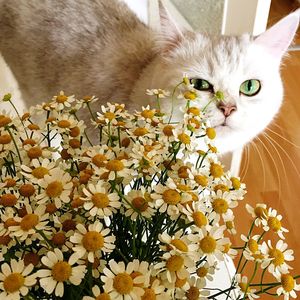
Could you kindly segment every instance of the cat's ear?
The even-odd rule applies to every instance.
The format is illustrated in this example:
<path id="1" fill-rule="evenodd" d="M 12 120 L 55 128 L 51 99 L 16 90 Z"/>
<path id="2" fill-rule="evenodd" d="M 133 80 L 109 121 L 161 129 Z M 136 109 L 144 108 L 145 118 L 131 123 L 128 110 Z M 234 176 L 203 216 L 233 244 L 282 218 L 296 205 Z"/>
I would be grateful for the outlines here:
<path id="1" fill-rule="evenodd" d="M 265 47 L 271 55 L 280 60 L 285 52 L 286 52 L 289 46 L 292 42 L 296 32 L 299 25 L 300 9 L 299 9 L 285 17 L 266 31 L 260 35 L 255 39 L 255 44 Z"/>
<path id="2" fill-rule="evenodd" d="M 176 23 L 172 17 L 170 13 L 162 2 L 162 1 L 159 0 L 159 6 L 160 28 L 160 44 L 164 49 L 166 51 L 170 50 L 177 46 L 179 44 L 183 37 L 182 29 Z"/>

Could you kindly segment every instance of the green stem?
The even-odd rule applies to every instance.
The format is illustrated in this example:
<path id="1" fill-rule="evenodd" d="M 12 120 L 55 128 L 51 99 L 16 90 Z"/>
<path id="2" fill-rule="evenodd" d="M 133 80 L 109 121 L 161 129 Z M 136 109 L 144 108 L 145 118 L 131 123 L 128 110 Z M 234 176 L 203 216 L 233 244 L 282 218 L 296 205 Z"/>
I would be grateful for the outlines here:
<path id="1" fill-rule="evenodd" d="M 169 123 L 170 123 L 173 115 L 174 109 L 174 96 L 177 89 L 182 83 L 183 85 L 183 81 L 181 82 L 175 86 L 172 93 L 171 98 L 172 103 L 170 116 L 168 122 Z"/>
<path id="2" fill-rule="evenodd" d="M 28 139 L 28 134 L 23 121 L 16 107 L 10 99 L 9 102 L 12 106 L 17 115 L 21 122 L 24 129 L 25 133 Z"/>
<path id="3" fill-rule="evenodd" d="M 13 135 L 8 126 L 6 129 L 9 133 L 12 139 L 16 150 L 20 161 L 20 164 L 22 164 L 22 161 L 18 146 L 17 145 Z"/>
<path id="4" fill-rule="evenodd" d="M 91 108 L 88 102 L 87 101 L 87 106 L 93 120 L 93 121 L 97 121 L 96 120 L 94 116 L 92 110 L 91 112 Z"/>

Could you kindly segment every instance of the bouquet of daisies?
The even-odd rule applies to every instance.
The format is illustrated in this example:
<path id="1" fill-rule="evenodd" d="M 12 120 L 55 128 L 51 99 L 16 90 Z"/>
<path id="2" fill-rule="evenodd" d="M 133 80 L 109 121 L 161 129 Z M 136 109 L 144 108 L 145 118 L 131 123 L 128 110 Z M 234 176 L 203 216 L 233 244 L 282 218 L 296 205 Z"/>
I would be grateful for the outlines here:
<path id="1" fill-rule="evenodd" d="M 62 92 L 47 103 L 31 108 L 29 112 L 13 117 L 3 111 L 0 115 L 0 299 L 63 299 L 130 300 L 189 299 L 225 299 L 253 299 L 272 289 L 279 295 L 295 297 L 300 287 L 296 282 L 297 277 L 290 274 L 290 268 L 287 262 L 293 259 L 293 251 L 287 249 L 283 234 L 287 230 L 281 226 L 281 216 L 263 204 L 247 208 L 254 220 L 247 236 L 242 236 L 242 246 L 234 247 L 230 238 L 235 232 L 233 210 L 245 196 L 245 185 L 225 171 L 217 156 L 217 150 L 213 143 L 215 132 L 205 117 L 205 107 L 201 109 L 193 104 L 199 97 L 186 77 L 172 93 L 161 90 L 147 90 L 157 100 L 158 108 L 142 107 L 141 111 L 129 113 L 123 104 L 108 104 L 95 114 L 90 105 L 98 99 L 88 96 L 78 100 Z M 226 257 L 238 256 L 237 270 L 228 289 L 208 288 L 207 282 L 212 280 L 220 262 Z M 171 118 L 160 111 L 160 102 L 171 96 L 171 101 L 178 93 L 184 104 L 183 109 L 184 117 L 181 123 L 172 123 Z M 90 112 L 91 122 L 89 133 L 85 124 L 79 117 L 78 111 L 84 109 Z M 265 231 L 272 231 L 281 239 L 275 244 L 264 240 Z M 254 265 L 254 272 L 248 277 L 241 275 L 247 263 Z M 263 280 L 266 270 L 274 275 L 274 281 L 268 284 Z M 260 269 L 262 273 L 260 282 L 254 282 L 255 274 Z M 10 94 L 4 96 L 3 101 L 9 102 L 15 107 Z M 223 95 L 219 91 L 211 101 L 219 101 Z M 261 231 L 254 236 L 253 230 L 256 226 Z"/>

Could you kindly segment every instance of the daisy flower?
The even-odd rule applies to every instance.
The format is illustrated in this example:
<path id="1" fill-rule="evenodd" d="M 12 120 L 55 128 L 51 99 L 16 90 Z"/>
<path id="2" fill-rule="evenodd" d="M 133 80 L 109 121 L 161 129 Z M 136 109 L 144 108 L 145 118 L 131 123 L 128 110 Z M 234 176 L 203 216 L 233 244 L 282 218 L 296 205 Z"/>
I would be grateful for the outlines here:
<path id="1" fill-rule="evenodd" d="M 3 299 L 13 300 L 17 300 L 21 299 L 28 294 L 29 288 L 35 284 L 37 275 L 32 273 L 34 267 L 32 264 L 25 266 L 23 260 L 16 261 L 15 259 L 10 260 L 10 265 L 6 263 L 2 264 L 1 268 L 0 277 L 0 298 Z M 21 298 L 20 295 L 24 296 Z"/>
<path id="2" fill-rule="evenodd" d="M 28 204 L 25 204 L 26 210 L 27 213 L 22 217 L 15 217 L 15 221 L 18 222 L 18 225 L 12 226 L 10 228 L 14 237 L 15 237 L 21 241 L 26 241 L 27 245 L 31 244 L 36 238 L 40 238 L 41 241 L 45 239 L 37 232 L 42 231 L 45 233 L 50 229 L 46 226 L 49 221 L 49 214 L 45 212 L 46 208 L 44 205 L 40 205 L 34 209 Z"/>
<path id="3" fill-rule="evenodd" d="M 247 243 L 247 245 L 243 252 L 243 256 L 248 260 L 252 261 L 256 261 L 260 263 L 264 263 L 265 264 L 271 261 L 273 259 L 268 258 L 268 255 L 264 254 L 260 251 L 261 245 L 257 243 L 261 235 L 255 235 L 250 238 L 248 238 L 244 235 L 242 233 L 241 238 L 242 240 Z"/>
<path id="4" fill-rule="evenodd" d="M 178 289 L 175 295 L 176 299 L 184 300 L 197 299 L 202 300 L 206 299 L 209 295 L 209 291 L 202 290 L 205 286 L 205 282 L 199 278 L 193 276 L 188 279 L 189 288 L 187 288 L 187 290 L 182 289 Z"/>
<path id="5" fill-rule="evenodd" d="M 91 163 L 94 168 L 96 168 L 96 172 L 97 174 L 97 169 L 105 166 L 108 160 L 109 160 L 113 159 L 114 155 L 113 151 L 106 145 L 99 145 L 91 147 L 90 147 L 85 151 L 85 155 L 82 157 L 82 161 L 86 162 Z"/>
<path id="6" fill-rule="evenodd" d="M 66 108 L 70 108 L 75 100 L 74 96 L 69 96 L 65 95 L 63 91 L 60 91 L 59 95 L 53 97 L 52 101 L 50 104 L 52 108 L 58 111 L 61 111 L 65 109 Z"/>
<path id="7" fill-rule="evenodd" d="M 209 264 L 209 265 L 213 265 L 216 259 L 220 260 L 224 260 L 224 253 L 223 255 L 224 246 L 230 242 L 228 238 L 224 238 L 224 231 L 226 227 L 224 225 L 219 227 L 216 225 L 212 226 L 208 226 L 199 228 L 196 228 L 195 234 L 191 234 L 188 238 L 199 245 L 199 251 L 201 255 L 205 255 Z"/>
<path id="8" fill-rule="evenodd" d="M 264 242 L 261 247 L 261 252 L 266 255 L 271 259 L 273 259 L 271 261 L 267 260 L 266 261 L 262 263 L 261 267 L 264 268 L 268 268 L 268 271 L 276 276 L 276 274 L 284 273 L 288 273 L 291 268 L 286 262 L 287 261 L 294 261 L 293 250 L 287 250 L 288 245 L 281 240 L 278 241 L 275 247 L 272 247 L 271 241 L 269 239 L 268 243 Z"/>
<path id="9" fill-rule="evenodd" d="M 256 290 L 249 287 L 248 279 L 247 276 L 242 276 L 241 274 L 237 274 L 235 277 L 235 280 L 237 285 L 237 289 L 238 295 L 242 298 L 246 296 L 247 297 L 251 300 L 253 300 L 259 298 L 259 296 L 255 294 Z"/>
<path id="10" fill-rule="evenodd" d="M 147 195 L 145 195 L 146 191 L 145 187 L 141 187 L 141 190 L 131 190 L 126 196 L 126 201 L 123 201 L 123 205 L 125 209 L 125 216 L 130 216 L 131 220 L 136 220 L 139 215 L 140 215 L 145 218 L 151 218 L 151 216 L 155 213 L 155 209 L 153 207 L 154 205 Z"/>
<path id="11" fill-rule="evenodd" d="M 153 122 L 158 123 L 160 122 L 160 119 L 157 113 L 158 113 L 156 109 L 152 109 L 151 110 L 150 105 L 146 106 L 147 107 L 142 106 L 142 112 L 136 111 L 134 115 L 140 120 L 144 120 L 149 123 Z"/>
<path id="12" fill-rule="evenodd" d="M 276 277 L 277 279 L 281 284 L 281 285 L 276 291 L 277 295 L 279 296 L 283 294 L 284 296 L 284 300 L 289 300 L 290 295 L 293 298 L 297 298 L 296 291 L 300 291 L 300 284 L 297 284 L 295 279 L 289 274 L 281 274 L 281 275 Z"/>
<path id="13" fill-rule="evenodd" d="M 159 98 L 165 98 L 169 96 L 170 94 L 170 92 L 162 89 L 147 89 L 146 92 L 146 94 L 151 96 L 153 95 Z"/>
<path id="14" fill-rule="evenodd" d="M 38 203 L 45 203 L 50 200 L 54 202 L 56 207 L 59 208 L 62 206 L 62 202 L 65 203 L 69 203 L 71 199 L 70 200 L 70 195 L 73 185 L 70 174 L 58 168 L 52 170 L 50 174 L 45 175 L 44 178 L 39 181 L 39 185 L 44 189 L 36 198 L 37 198 Z"/>
<path id="15" fill-rule="evenodd" d="M 23 165 L 21 166 L 22 170 L 21 174 L 27 178 L 30 182 L 37 184 L 41 178 L 42 179 L 47 175 L 56 167 L 56 163 L 55 161 L 51 161 L 47 158 L 46 158 L 41 161 L 37 159 L 33 159 L 31 162 L 31 167 L 26 166 L 28 165 Z"/>
<path id="16" fill-rule="evenodd" d="M 255 224 L 256 226 L 260 226 L 262 224 L 262 220 L 267 220 L 268 218 L 268 214 L 267 205 L 265 204 L 259 204 L 261 203 L 255 205 L 257 206 L 254 208 L 248 204 L 246 204 L 246 210 L 250 213 L 253 218 L 255 218 Z"/>
<path id="17" fill-rule="evenodd" d="M 151 196 L 155 201 L 155 205 L 159 210 L 160 213 L 166 212 L 173 219 L 178 217 L 179 213 L 178 204 L 183 203 L 190 201 L 193 198 L 190 194 L 180 191 L 177 187 L 173 180 L 169 178 L 166 183 L 166 185 L 158 184 L 154 186 L 155 193 L 152 193 Z"/>
<path id="18" fill-rule="evenodd" d="M 80 284 L 85 275 L 86 270 L 86 266 L 84 265 L 73 266 L 79 258 L 77 254 L 73 253 L 70 257 L 68 261 L 64 261 L 63 253 L 59 249 L 55 248 L 53 252 L 49 251 L 47 255 L 43 256 L 41 260 L 44 266 L 48 267 L 48 269 L 40 269 L 37 273 L 41 287 L 49 294 L 54 293 L 56 296 L 61 297 L 64 295 L 64 283 L 78 285 Z"/>
<path id="19" fill-rule="evenodd" d="M 201 280 L 206 282 L 206 280 L 213 281 L 214 277 L 215 271 L 218 270 L 217 265 L 219 263 L 215 262 L 213 265 L 209 265 L 208 262 L 205 262 L 200 265 L 199 266 L 196 271 L 197 276 L 201 279 Z"/>
<path id="20" fill-rule="evenodd" d="M 103 229 L 103 225 L 98 220 L 94 223 L 89 225 L 88 230 L 81 224 L 76 225 L 77 230 L 73 236 L 71 236 L 70 241 L 76 245 L 73 247 L 73 251 L 78 254 L 79 258 L 87 258 L 89 262 L 93 263 L 96 257 L 98 258 L 101 257 L 102 253 L 103 252 L 107 253 L 112 252 L 115 247 L 114 243 L 116 238 L 112 235 L 113 236 L 108 236 L 110 229 Z"/>
<path id="21" fill-rule="evenodd" d="M 175 284 L 177 278 L 184 279 L 188 277 L 190 273 L 194 271 L 195 267 L 195 263 L 193 259 L 187 255 L 180 251 L 175 250 L 171 250 L 163 254 L 161 258 L 161 262 L 160 262 L 153 266 L 156 272 L 156 276 L 158 274 L 161 279 L 170 283 Z"/>
<path id="22" fill-rule="evenodd" d="M 268 219 L 263 219 L 262 221 L 263 229 L 266 231 L 272 230 L 274 232 L 282 239 L 285 239 L 283 235 L 284 232 L 288 232 L 288 230 L 286 228 L 282 227 L 281 221 L 282 219 L 282 215 L 277 214 L 277 212 L 275 209 L 269 208 L 268 215 Z"/>
<path id="23" fill-rule="evenodd" d="M 139 267 L 140 261 L 136 260 L 129 262 L 126 267 L 123 261 L 118 263 L 113 260 L 109 261 L 109 269 L 108 267 L 103 270 L 104 275 L 101 277 L 101 281 L 104 282 L 104 291 L 109 295 L 111 299 L 120 300 L 137 300 L 141 298 L 145 292 L 143 287 L 145 286 L 145 281 L 150 275 L 150 273 L 139 274 L 135 274 L 135 272 Z"/>
<path id="24" fill-rule="evenodd" d="M 114 213 L 120 208 L 121 204 L 119 197 L 117 193 L 109 193 L 108 189 L 103 181 L 98 181 L 97 184 L 88 184 L 88 188 L 83 188 L 83 192 L 85 196 L 80 198 L 84 201 L 83 208 L 87 210 L 91 216 L 98 216 L 102 218 L 110 216 Z"/>

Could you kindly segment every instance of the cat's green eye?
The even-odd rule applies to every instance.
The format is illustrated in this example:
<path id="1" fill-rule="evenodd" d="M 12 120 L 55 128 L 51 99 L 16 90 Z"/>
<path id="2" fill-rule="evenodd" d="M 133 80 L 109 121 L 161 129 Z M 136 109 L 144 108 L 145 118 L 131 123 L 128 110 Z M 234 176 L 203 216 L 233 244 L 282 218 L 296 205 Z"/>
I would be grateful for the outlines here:
<path id="1" fill-rule="evenodd" d="M 201 91 L 213 91 L 213 86 L 206 80 L 198 78 L 192 78 L 194 79 L 190 79 L 190 83 L 193 84 L 194 88 Z"/>
<path id="2" fill-rule="evenodd" d="M 247 96 L 254 96 L 259 93 L 259 92 L 261 88 L 261 84 L 259 80 L 255 79 L 250 79 L 243 82 L 240 87 L 240 93 Z"/>

